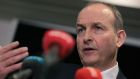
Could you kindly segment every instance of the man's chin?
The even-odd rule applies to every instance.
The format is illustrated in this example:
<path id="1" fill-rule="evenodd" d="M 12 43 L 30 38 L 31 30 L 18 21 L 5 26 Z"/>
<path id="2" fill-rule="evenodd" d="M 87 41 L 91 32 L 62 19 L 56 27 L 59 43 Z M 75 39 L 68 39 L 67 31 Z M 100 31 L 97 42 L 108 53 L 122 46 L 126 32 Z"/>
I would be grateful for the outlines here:
<path id="1" fill-rule="evenodd" d="M 97 62 L 98 61 L 92 60 L 86 60 L 82 62 L 84 66 L 94 66 Z"/>

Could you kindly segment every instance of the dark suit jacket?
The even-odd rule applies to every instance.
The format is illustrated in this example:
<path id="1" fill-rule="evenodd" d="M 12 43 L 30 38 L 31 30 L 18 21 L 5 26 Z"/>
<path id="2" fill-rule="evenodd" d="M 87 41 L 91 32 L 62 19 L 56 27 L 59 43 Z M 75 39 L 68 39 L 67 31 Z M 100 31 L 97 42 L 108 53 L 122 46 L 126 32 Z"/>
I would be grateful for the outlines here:
<path id="1" fill-rule="evenodd" d="M 60 63 L 54 66 L 54 67 L 49 70 L 49 73 L 46 79 L 74 79 L 74 76 L 77 69 L 82 67 L 82 66 L 75 64 L 68 64 L 64 63 Z M 121 71 L 120 69 L 117 77 L 117 79 L 127 79 Z"/>
<path id="2" fill-rule="evenodd" d="M 81 67 L 80 65 L 74 64 L 63 63 L 59 63 L 57 64 L 51 68 L 49 69 L 48 76 L 44 79 L 74 79 L 74 76 L 77 69 Z"/>
<path id="3" fill-rule="evenodd" d="M 117 77 L 117 79 L 127 79 L 121 71 L 120 69 Z"/>

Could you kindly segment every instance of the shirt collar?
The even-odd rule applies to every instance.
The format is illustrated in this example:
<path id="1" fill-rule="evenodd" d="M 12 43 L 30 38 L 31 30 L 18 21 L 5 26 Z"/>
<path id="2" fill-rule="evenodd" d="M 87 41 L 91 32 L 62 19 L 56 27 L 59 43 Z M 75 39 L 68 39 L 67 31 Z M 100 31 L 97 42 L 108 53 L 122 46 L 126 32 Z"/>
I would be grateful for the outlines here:
<path id="1" fill-rule="evenodd" d="M 119 71 L 118 63 L 114 66 L 113 67 L 101 72 L 102 76 L 103 79 L 116 79 Z"/>

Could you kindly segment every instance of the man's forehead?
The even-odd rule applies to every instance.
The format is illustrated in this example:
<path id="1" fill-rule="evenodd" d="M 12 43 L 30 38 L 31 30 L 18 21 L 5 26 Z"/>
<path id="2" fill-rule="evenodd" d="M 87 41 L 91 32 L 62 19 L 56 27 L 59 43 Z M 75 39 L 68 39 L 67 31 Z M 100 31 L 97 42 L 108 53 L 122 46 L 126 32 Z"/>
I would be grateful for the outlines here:
<path id="1" fill-rule="evenodd" d="M 93 4 L 89 5 L 83 9 L 80 13 L 80 18 L 82 18 L 84 16 L 85 16 L 89 15 L 90 17 L 93 15 L 99 14 L 97 15 L 102 15 L 107 18 L 114 19 L 115 17 L 112 11 L 107 5 L 99 3 L 95 3 L 97 4 Z M 94 18 L 95 18 L 95 17 L 94 16 Z M 82 15 L 82 17 L 81 16 Z M 91 15 L 91 16 L 90 16 L 90 15 Z"/>
<path id="2" fill-rule="evenodd" d="M 92 11 L 93 9 L 93 11 L 97 10 L 103 12 L 105 14 L 109 15 L 110 14 L 111 15 L 113 13 L 109 6 L 106 5 L 101 3 L 97 3 L 89 5 L 83 9 L 84 11 L 84 9 Z"/>
<path id="3" fill-rule="evenodd" d="M 113 18 L 114 16 L 113 17 L 113 12 L 108 8 L 106 8 L 102 10 L 103 15 L 104 14 L 109 18 Z"/>

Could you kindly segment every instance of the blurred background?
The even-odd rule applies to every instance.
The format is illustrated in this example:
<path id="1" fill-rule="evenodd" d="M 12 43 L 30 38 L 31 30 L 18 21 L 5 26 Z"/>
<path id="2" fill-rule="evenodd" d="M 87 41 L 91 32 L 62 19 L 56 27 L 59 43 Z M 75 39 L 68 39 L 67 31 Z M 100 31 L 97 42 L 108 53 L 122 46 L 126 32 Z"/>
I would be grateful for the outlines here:
<path id="1" fill-rule="evenodd" d="M 30 55 L 41 55 L 42 53 L 42 38 L 45 31 L 51 29 L 58 29 L 63 30 L 69 33 L 75 38 L 76 38 L 76 29 L 75 24 L 77 15 L 80 10 L 87 2 L 92 0 L 10 0 L 0 0 L 0 45 L 4 45 L 12 41 L 14 41 L 18 40 L 21 44 L 21 46 L 27 46 L 29 47 Z M 129 79 L 133 77 L 137 78 L 139 74 L 138 72 L 140 61 L 139 63 L 140 57 L 140 14 L 140 1 L 138 0 L 101 0 L 99 1 L 104 1 L 116 5 L 120 11 L 123 17 L 126 30 L 127 34 L 127 40 L 124 45 L 120 48 L 118 55 L 118 61 L 121 69 Z M 81 65 L 77 52 L 76 47 L 76 45 L 71 55 L 69 56 L 64 60 L 62 62 L 68 63 L 72 63 Z"/>

